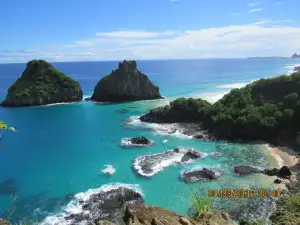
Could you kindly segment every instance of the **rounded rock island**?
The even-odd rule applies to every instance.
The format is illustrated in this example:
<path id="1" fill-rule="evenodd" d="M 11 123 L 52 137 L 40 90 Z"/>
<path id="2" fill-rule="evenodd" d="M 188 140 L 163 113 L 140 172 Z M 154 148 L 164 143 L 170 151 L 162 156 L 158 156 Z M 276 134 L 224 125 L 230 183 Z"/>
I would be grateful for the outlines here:
<path id="1" fill-rule="evenodd" d="M 33 60 L 28 62 L 26 67 L 21 77 L 17 79 L 15 83 L 9 88 L 6 98 L 1 104 L 1 106 L 11 107 L 32 106 L 44 105 L 56 103 L 72 102 L 81 101 L 83 97 L 82 90 L 78 82 L 74 80 L 65 74 L 59 71 L 55 68 L 49 63 L 43 60 Z"/>

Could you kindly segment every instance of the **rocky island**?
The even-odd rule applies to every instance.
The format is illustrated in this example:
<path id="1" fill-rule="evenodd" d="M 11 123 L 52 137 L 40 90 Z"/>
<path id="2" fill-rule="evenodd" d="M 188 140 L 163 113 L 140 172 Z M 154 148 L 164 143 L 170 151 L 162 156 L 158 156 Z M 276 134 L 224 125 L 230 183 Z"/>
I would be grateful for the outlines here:
<path id="1" fill-rule="evenodd" d="M 293 54 L 291 58 L 300 58 L 300 55 L 296 53 L 294 54 Z"/>
<path id="2" fill-rule="evenodd" d="M 92 97 L 85 100 L 89 100 L 99 102 L 117 102 L 130 101 L 147 100 L 158 99 L 162 98 L 160 94 L 159 88 L 152 83 L 146 75 L 137 69 L 137 65 L 136 61 L 125 61 L 119 63 L 118 69 L 112 71 L 112 73 L 103 77 L 98 83 L 95 88 Z"/>
<path id="3" fill-rule="evenodd" d="M 300 72 L 296 72 L 289 76 L 285 75 L 268 79 L 261 79 L 239 89 L 234 89 L 213 105 L 202 99 L 182 98 L 177 99 L 168 105 L 151 110 L 148 114 L 141 116 L 140 119 L 145 122 L 164 123 L 195 123 L 199 125 L 199 129 L 207 132 L 211 137 L 228 140 L 263 140 L 276 145 L 282 145 L 292 147 L 297 146 L 299 137 L 300 111 Z"/>
<path id="4" fill-rule="evenodd" d="M 49 63 L 43 60 L 33 60 L 28 62 L 26 67 L 21 77 L 17 79 L 15 83 L 9 88 L 6 98 L 1 104 L 1 106 L 15 107 L 26 106 L 34 106 L 50 104 L 56 103 L 71 102 L 81 101 L 83 96 L 81 88 L 78 82 L 74 80 L 65 74 L 59 71 L 55 68 Z"/>

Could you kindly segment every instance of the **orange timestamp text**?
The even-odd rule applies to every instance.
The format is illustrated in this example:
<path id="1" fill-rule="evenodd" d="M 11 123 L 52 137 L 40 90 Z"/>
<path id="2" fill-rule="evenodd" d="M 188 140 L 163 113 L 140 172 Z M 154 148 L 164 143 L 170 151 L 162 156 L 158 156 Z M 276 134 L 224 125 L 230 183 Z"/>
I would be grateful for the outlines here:
<path id="1" fill-rule="evenodd" d="M 211 198 L 253 198 L 251 197 L 257 196 L 260 198 L 265 198 L 269 196 L 276 197 L 276 198 L 280 197 L 281 193 L 282 192 L 278 189 L 273 190 L 263 189 L 251 190 L 253 189 L 224 189 L 222 190 L 209 190 L 208 192 L 208 196 Z"/>

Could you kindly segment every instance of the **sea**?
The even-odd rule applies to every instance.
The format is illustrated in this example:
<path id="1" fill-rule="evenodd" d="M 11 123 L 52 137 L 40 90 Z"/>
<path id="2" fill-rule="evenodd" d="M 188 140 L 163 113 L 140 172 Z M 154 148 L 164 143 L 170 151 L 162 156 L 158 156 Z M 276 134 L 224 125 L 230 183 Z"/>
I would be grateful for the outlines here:
<path id="1" fill-rule="evenodd" d="M 47 225 L 56 224 L 64 224 L 63 216 L 82 210 L 76 203 L 76 198 L 122 186 L 136 189 L 142 193 L 147 204 L 163 207 L 184 215 L 188 213 L 190 206 L 188 202 L 191 191 L 196 191 L 205 194 L 211 189 L 229 189 L 268 188 L 274 186 L 273 181 L 263 175 L 237 176 L 231 171 L 234 165 L 248 165 L 260 168 L 270 168 L 274 165 L 263 144 L 242 144 L 197 140 L 183 134 L 176 124 L 149 124 L 141 122 L 138 118 L 153 108 L 166 104 L 179 97 L 203 98 L 212 103 L 219 99 L 233 88 L 240 88 L 255 80 L 290 73 L 300 61 L 295 59 L 202 59 L 200 60 L 179 60 L 137 61 L 138 68 L 142 71 L 158 86 L 164 99 L 115 104 L 97 104 L 84 101 L 68 104 L 57 104 L 35 107 L 11 108 L 0 108 L 0 120 L 17 129 L 18 133 L 8 132 L 2 137 L 0 152 L 0 217 L 8 217 L 14 220 L 25 218 Z M 108 61 L 106 62 L 55 62 L 53 65 L 79 82 L 84 92 L 84 98 L 92 95 L 94 87 L 100 79 L 118 66 L 119 61 Z M 160 153 L 173 148 L 187 149 L 192 148 L 206 156 L 190 163 L 180 164 L 174 158 L 157 163 L 154 175 L 145 177 L 137 173 L 135 162 L 138 157 Z M 0 100 L 4 100 L 8 88 L 22 73 L 26 66 L 25 62 L 17 64 L 0 64 Z M 225 172 L 218 180 L 197 182 L 191 185 L 184 183 L 180 175 L 185 171 L 208 167 Z M 215 198 L 213 202 L 214 207 L 230 211 L 239 211 L 244 204 L 244 200 Z M 126 138 L 144 136 L 153 142 L 153 146 L 143 147 L 129 146 Z M 222 153 L 221 157 L 214 157 L 214 152 Z"/>

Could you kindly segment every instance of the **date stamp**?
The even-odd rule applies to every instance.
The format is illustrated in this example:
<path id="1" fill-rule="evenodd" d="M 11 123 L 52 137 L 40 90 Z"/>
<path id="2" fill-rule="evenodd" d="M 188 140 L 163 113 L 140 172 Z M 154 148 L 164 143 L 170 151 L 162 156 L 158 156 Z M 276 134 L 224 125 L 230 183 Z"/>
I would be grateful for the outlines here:
<path id="1" fill-rule="evenodd" d="M 224 189 L 222 190 L 209 190 L 208 192 L 208 196 L 211 198 L 252 198 L 255 196 L 257 196 L 259 198 L 265 198 L 269 196 L 278 198 L 281 194 L 281 191 L 278 189 L 273 190 L 263 189 L 251 190 L 253 189 Z"/>

